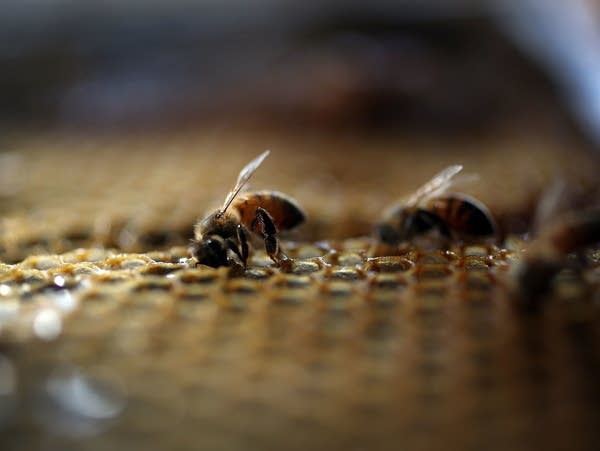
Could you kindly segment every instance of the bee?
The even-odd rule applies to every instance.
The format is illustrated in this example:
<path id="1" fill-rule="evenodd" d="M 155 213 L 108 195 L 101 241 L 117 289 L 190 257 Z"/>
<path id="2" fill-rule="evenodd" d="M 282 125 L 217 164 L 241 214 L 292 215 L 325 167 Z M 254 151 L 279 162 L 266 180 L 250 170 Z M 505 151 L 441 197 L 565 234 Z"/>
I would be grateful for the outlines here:
<path id="1" fill-rule="evenodd" d="M 195 225 L 194 230 L 195 236 L 189 251 L 198 263 L 213 267 L 229 266 L 235 263 L 235 257 L 246 268 L 249 250 L 248 243 L 248 230 L 262 237 L 267 254 L 279 266 L 288 259 L 281 249 L 277 235 L 279 231 L 294 228 L 305 220 L 305 214 L 295 201 L 282 193 L 274 191 L 263 191 L 239 193 L 271 151 L 267 150 L 250 162 L 241 170 L 234 186 L 227 196 L 222 206 L 209 214 Z"/>
<path id="2" fill-rule="evenodd" d="M 453 165 L 444 169 L 423 185 L 407 198 L 391 206 L 384 214 L 381 222 L 376 226 L 375 233 L 378 240 L 387 245 L 395 246 L 403 242 L 411 241 L 432 231 L 436 230 L 444 237 L 464 240 L 469 239 L 496 236 L 497 228 L 495 221 L 489 211 L 481 202 L 466 194 L 454 193 L 447 193 L 455 177 L 462 169 L 462 165 Z"/>
<path id="3" fill-rule="evenodd" d="M 543 299 L 551 293 L 552 284 L 559 272 L 569 267 L 580 274 L 587 265 L 581 252 L 593 244 L 600 243 L 600 208 L 590 208 L 566 213 L 541 227 L 537 237 L 529 246 L 526 254 L 516 267 L 513 275 L 516 286 L 516 293 L 522 307 L 530 311 L 536 311 L 541 307 Z M 572 260 L 568 258 L 570 254 L 576 254 L 576 259 Z"/>
<path id="4" fill-rule="evenodd" d="M 529 312 L 537 312 L 544 305 L 544 301 L 552 294 L 553 283 L 560 272 L 567 269 L 581 280 L 589 263 L 584 251 L 594 244 L 600 243 L 600 207 L 598 203 L 598 193 L 595 188 L 583 186 L 577 183 L 568 182 L 557 175 L 554 180 L 542 193 L 534 213 L 531 229 L 528 235 L 531 239 L 524 249 L 522 257 L 513 267 L 509 273 L 509 284 L 518 306 Z"/>

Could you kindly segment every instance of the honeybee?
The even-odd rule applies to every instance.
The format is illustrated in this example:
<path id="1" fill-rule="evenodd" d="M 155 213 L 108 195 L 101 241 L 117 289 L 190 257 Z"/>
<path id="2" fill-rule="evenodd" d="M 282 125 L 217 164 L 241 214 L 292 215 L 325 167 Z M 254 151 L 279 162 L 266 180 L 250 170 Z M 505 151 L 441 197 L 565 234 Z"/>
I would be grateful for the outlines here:
<path id="1" fill-rule="evenodd" d="M 447 238 L 463 239 L 482 238 L 496 235 L 497 227 L 493 218 L 489 211 L 482 203 L 470 196 L 458 193 L 447 193 L 455 177 L 462 169 L 462 165 L 453 165 L 444 169 L 423 185 L 406 199 L 398 202 L 390 207 L 384 214 L 381 222 L 376 226 L 375 233 L 378 240 L 384 244 L 395 246 L 403 242 L 412 240 L 436 229 L 443 236 Z"/>
<path id="2" fill-rule="evenodd" d="M 552 284 L 559 271 L 570 267 L 580 274 L 586 265 L 581 251 L 594 244 L 600 243 L 600 208 L 592 208 L 567 213 L 542 226 L 537 237 L 527 249 L 526 254 L 516 267 L 514 273 L 516 293 L 521 302 L 521 306 L 533 312 L 541 306 L 541 302 L 551 291 Z M 574 253 L 579 255 L 579 259 L 569 260 L 568 255 Z"/>
<path id="3" fill-rule="evenodd" d="M 228 194 L 222 206 L 209 214 L 195 225 L 194 230 L 195 237 L 189 251 L 199 264 L 215 267 L 233 265 L 236 257 L 245 269 L 247 263 L 249 250 L 248 243 L 248 230 L 263 237 L 266 253 L 279 266 L 288 259 L 281 249 L 277 235 L 279 231 L 294 228 L 305 220 L 305 214 L 295 201 L 282 193 L 274 191 L 263 191 L 239 193 L 270 152 L 267 150 L 250 162 L 240 171 L 236 184 Z"/>

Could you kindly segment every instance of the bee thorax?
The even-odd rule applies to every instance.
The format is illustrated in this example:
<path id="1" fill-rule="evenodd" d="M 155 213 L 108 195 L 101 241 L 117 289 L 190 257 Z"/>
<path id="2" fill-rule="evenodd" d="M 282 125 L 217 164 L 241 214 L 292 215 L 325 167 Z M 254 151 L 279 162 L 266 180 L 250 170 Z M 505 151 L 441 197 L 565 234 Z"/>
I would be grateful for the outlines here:
<path id="1" fill-rule="evenodd" d="M 234 214 L 229 212 L 222 214 L 218 211 L 216 211 L 205 218 L 195 225 L 194 232 L 196 240 L 201 240 L 205 237 L 213 235 L 219 236 L 223 238 L 228 238 L 236 236 L 236 228 L 239 223 L 238 219 Z"/>

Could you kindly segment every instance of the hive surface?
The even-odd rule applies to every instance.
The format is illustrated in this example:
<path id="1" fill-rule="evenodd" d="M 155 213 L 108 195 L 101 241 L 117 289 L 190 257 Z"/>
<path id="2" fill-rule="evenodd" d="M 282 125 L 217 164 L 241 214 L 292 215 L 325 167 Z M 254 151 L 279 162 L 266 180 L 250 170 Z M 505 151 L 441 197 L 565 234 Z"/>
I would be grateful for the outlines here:
<path id="1" fill-rule="evenodd" d="M 368 257 L 372 239 L 365 235 L 381 207 L 407 189 L 444 164 L 425 157 L 415 175 L 405 169 L 406 157 L 380 156 L 391 164 L 375 178 L 376 169 L 349 165 L 336 173 L 335 184 L 323 174 L 338 167 L 340 156 L 319 159 L 313 154 L 298 154 L 296 167 L 285 166 L 283 157 L 254 182 L 261 189 L 268 183 L 297 197 L 309 212 L 309 222 L 296 238 L 282 241 L 294 263 L 281 272 L 257 245 L 246 273 L 233 275 L 227 268 L 196 267 L 185 249 L 194 219 L 229 187 L 248 153 L 229 143 L 228 164 L 212 166 L 207 148 L 194 157 L 188 150 L 163 155 L 162 142 L 141 150 L 148 143 L 104 149 L 96 141 L 89 152 L 54 140 L 55 152 L 39 151 L 49 143 L 25 141 L 15 148 L 30 176 L 17 193 L 1 199 L 4 212 L 0 272 L 0 439 L 4 449 L 336 449 L 595 450 L 600 436 L 600 396 L 599 315 L 600 251 L 589 249 L 583 254 L 586 269 L 580 273 L 567 268 L 559 273 L 544 308 L 536 314 L 523 314 L 512 295 L 513 273 L 528 243 L 514 234 L 499 244 L 453 245 L 444 250 L 409 247 L 392 256 Z M 528 202 L 517 196 L 520 171 L 501 194 L 492 188 L 498 181 L 473 188 L 496 211 L 516 211 Z M 468 161 L 482 174 L 494 170 L 493 158 L 460 150 L 448 150 L 447 162 Z M 540 157 L 539 181 L 565 161 Z M 320 161 L 325 169 L 308 179 L 305 169 Z M 398 183 L 399 170 L 408 179 Z M 571 156 L 572 167 L 582 165 Z"/>

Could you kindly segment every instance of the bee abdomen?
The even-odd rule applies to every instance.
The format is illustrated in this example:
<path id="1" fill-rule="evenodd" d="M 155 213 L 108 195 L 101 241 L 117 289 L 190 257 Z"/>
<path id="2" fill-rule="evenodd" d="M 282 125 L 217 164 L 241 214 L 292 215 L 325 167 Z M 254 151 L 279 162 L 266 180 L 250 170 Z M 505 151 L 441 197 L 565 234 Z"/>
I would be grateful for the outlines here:
<path id="1" fill-rule="evenodd" d="M 306 217 L 304 213 L 295 201 L 289 197 L 277 191 L 260 191 L 247 193 L 241 196 L 234 202 L 234 206 L 241 216 L 241 222 L 249 228 L 256 217 L 256 210 L 260 207 L 266 210 L 272 218 L 278 230 L 287 230 L 295 227 L 304 221 Z"/>
<path id="2" fill-rule="evenodd" d="M 430 201 L 430 211 L 439 216 L 447 225 L 451 229 L 456 233 L 469 236 L 488 236 L 495 235 L 497 229 L 494 221 L 488 209 L 480 202 L 470 196 L 459 194 L 452 194 L 454 195 L 435 198 Z"/>

